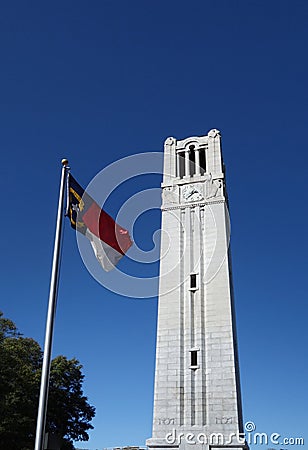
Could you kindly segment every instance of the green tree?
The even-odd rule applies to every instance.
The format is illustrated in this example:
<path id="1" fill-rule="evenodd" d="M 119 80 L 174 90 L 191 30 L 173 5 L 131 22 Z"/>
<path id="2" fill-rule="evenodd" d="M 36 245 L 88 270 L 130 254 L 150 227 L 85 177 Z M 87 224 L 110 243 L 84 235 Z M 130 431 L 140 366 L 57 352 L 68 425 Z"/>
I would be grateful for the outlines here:
<path id="1" fill-rule="evenodd" d="M 94 427 L 89 423 L 95 415 L 95 408 L 87 403 L 87 397 L 83 396 L 82 384 L 84 377 L 81 371 L 82 366 L 76 358 L 69 360 L 63 356 L 58 356 L 52 362 L 51 368 L 50 383 L 49 402 L 47 420 L 47 429 L 68 439 L 76 441 L 87 441 L 89 437 L 87 430 Z"/>
<path id="2" fill-rule="evenodd" d="M 0 450 L 32 450 L 34 446 L 35 433 L 42 360 L 42 352 L 38 343 L 34 339 L 22 337 L 12 321 L 3 317 L 0 311 Z M 95 408 L 88 403 L 87 398 L 83 395 L 82 384 L 84 377 L 82 373 L 82 366 L 77 359 L 68 360 L 65 356 L 58 356 L 52 361 L 51 368 L 46 430 L 56 434 L 62 438 L 62 449 L 73 449 L 73 440 L 87 441 L 89 437 L 87 431 L 93 427 L 90 423 L 95 414 Z"/>

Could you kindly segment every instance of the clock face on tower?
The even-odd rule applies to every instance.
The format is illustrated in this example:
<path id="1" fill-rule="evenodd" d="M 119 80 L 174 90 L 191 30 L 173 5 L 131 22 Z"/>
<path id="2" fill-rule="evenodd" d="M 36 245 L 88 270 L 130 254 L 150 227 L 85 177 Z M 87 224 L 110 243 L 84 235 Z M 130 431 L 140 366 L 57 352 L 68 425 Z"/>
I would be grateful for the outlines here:
<path id="1" fill-rule="evenodd" d="M 189 202 L 199 201 L 204 199 L 203 195 L 201 193 L 197 188 L 191 185 L 187 185 L 183 190 L 183 193 L 184 201 Z"/>

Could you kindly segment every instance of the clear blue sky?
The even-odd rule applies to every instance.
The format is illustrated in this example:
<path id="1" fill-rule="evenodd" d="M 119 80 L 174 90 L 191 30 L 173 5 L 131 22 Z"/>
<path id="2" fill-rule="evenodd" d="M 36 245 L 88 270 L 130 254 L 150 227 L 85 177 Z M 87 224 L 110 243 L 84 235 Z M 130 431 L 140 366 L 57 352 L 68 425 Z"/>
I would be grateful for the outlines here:
<path id="1" fill-rule="evenodd" d="M 120 158 L 142 152 L 162 151 L 164 139 L 169 136 L 180 138 L 205 134 L 213 127 L 222 131 L 224 157 L 227 168 L 232 230 L 231 238 L 241 370 L 244 418 L 255 422 L 259 431 L 277 432 L 284 436 L 308 436 L 307 285 L 307 79 L 308 5 L 306 1 L 172 1 L 79 1 L 27 2 L 13 1 L 2 3 L 0 10 L 0 129 L 2 214 L 3 220 L 1 246 L 1 310 L 16 322 L 21 331 L 43 344 L 61 157 L 68 157 L 76 179 L 85 186 L 103 168 Z M 137 300 L 117 296 L 97 283 L 86 270 L 78 252 L 75 235 L 67 222 L 64 233 L 63 257 L 53 353 L 77 357 L 84 366 L 86 395 L 97 410 L 90 441 L 77 447 L 95 449 L 115 445 L 143 444 L 151 434 L 151 426 L 157 299 Z M 159 227 L 159 213 L 145 215 L 136 227 L 134 238 L 142 248 L 151 248 L 152 233 Z M 120 189 L 114 203 L 110 202 L 109 212 L 115 212 L 128 197 Z M 147 185 L 159 188 L 159 177 L 152 176 Z"/>

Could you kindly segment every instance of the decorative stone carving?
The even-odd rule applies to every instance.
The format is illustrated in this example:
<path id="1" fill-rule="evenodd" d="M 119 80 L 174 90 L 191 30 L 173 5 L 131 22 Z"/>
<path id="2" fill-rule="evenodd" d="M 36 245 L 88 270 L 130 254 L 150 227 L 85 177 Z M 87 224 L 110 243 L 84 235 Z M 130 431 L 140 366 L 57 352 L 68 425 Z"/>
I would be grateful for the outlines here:
<path id="1" fill-rule="evenodd" d="M 179 203 L 179 198 L 178 187 L 176 186 L 171 186 L 163 189 L 163 203 L 166 204 L 175 204 Z"/>
<path id="2" fill-rule="evenodd" d="M 208 134 L 209 137 L 214 138 L 218 136 L 220 136 L 220 131 L 216 129 L 213 129 L 209 131 Z"/>
<path id="3" fill-rule="evenodd" d="M 221 179 L 215 179 L 213 180 L 212 178 L 208 181 L 207 186 L 207 194 L 206 198 L 208 199 L 212 198 L 219 197 L 223 196 L 223 190 L 222 192 L 223 184 L 223 180 Z"/>
<path id="4" fill-rule="evenodd" d="M 172 137 L 168 137 L 165 141 L 165 145 L 171 145 L 175 142 L 175 138 Z"/>

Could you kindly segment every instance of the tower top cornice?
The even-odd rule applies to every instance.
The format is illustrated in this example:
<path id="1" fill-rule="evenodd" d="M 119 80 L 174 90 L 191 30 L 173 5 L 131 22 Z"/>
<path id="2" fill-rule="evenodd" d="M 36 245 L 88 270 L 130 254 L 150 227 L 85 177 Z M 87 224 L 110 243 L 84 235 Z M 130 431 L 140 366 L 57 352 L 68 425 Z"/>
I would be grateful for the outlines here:
<path id="1" fill-rule="evenodd" d="M 165 145 L 169 145 L 170 146 L 175 145 L 177 150 L 181 149 L 185 149 L 191 145 L 197 145 L 208 144 L 209 139 L 214 139 L 218 137 L 220 138 L 221 136 L 221 132 L 217 129 L 211 129 L 208 133 L 207 135 L 201 136 L 191 136 L 181 140 L 177 140 L 176 138 L 171 136 L 165 139 Z"/>

